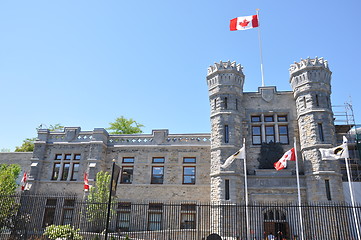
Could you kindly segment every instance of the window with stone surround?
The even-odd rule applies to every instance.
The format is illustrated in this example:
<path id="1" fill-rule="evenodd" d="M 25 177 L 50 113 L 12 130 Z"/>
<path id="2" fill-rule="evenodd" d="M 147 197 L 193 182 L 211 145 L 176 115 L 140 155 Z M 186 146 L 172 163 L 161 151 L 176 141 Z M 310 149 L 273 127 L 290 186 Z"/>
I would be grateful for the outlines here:
<path id="1" fill-rule="evenodd" d="M 130 223 L 131 205 L 131 203 L 129 202 L 120 202 L 118 203 L 117 212 L 117 216 L 116 225 L 118 230 L 123 231 L 129 231 Z"/>
<path id="2" fill-rule="evenodd" d="M 164 166 L 154 166 L 152 167 L 151 184 L 163 184 L 164 176 Z"/>
<path id="3" fill-rule="evenodd" d="M 122 166 L 122 170 L 121 175 L 120 183 L 125 184 L 131 184 L 133 180 L 133 168 L 135 167 L 131 166 Z"/>
<path id="4" fill-rule="evenodd" d="M 184 166 L 183 169 L 183 184 L 195 184 L 196 180 L 196 167 L 194 166 Z"/>
<path id="5" fill-rule="evenodd" d="M 163 204 L 161 203 L 149 203 L 148 210 L 148 230 L 153 231 L 158 230 L 162 230 L 162 220 L 163 208 Z"/>
<path id="6" fill-rule="evenodd" d="M 65 199 L 64 202 L 62 218 L 62 225 L 67 225 L 67 224 L 71 225 L 73 220 L 74 211 L 75 205 L 75 200 L 69 199 Z"/>
<path id="7" fill-rule="evenodd" d="M 287 114 L 263 114 L 251 115 L 251 123 L 252 145 L 260 145 L 263 143 L 278 142 L 282 144 L 289 144 L 289 140 L 288 121 Z"/>
<path id="8" fill-rule="evenodd" d="M 51 180 L 68 181 L 77 181 L 79 177 L 79 166 L 80 166 L 79 162 L 81 158 L 81 154 L 65 153 L 67 154 L 55 154 L 52 173 Z"/>
<path id="9" fill-rule="evenodd" d="M 196 204 L 181 204 L 181 219 L 180 228 L 183 229 L 196 229 Z"/>
<path id="10" fill-rule="evenodd" d="M 43 218 L 43 222 L 42 227 L 44 228 L 53 224 L 54 222 L 55 212 L 57 203 L 57 199 L 55 198 L 48 198 L 46 201 L 45 209 Z"/>

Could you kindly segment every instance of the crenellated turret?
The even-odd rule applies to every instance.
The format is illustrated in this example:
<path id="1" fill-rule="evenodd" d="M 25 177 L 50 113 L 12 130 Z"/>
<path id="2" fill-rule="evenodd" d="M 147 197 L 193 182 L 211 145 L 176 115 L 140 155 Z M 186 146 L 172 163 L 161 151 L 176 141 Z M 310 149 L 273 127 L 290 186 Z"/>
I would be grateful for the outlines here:
<path id="1" fill-rule="evenodd" d="M 209 96 L 211 111 L 211 131 L 212 135 L 211 148 L 211 201 L 217 201 L 228 200 L 238 202 L 242 200 L 245 195 L 239 190 L 239 186 L 243 186 L 240 176 L 240 168 L 234 166 L 238 163 L 235 163 L 229 168 L 224 169 L 220 167 L 228 157 L 237 151 L 242 145 L 242 115 L 243 113 L 241 104 L 243 93 L 244 76 L 241 65 L 234 62 L 223 62 L 221 61 L 208 68 L 207 80 L 209 92 Z"/>
<path id="2" fill-rule="evenodd" d="M 330 164 L 326 161 L 322 160 L 318 148 L 329 148 L 335 145 L 336 141 L 334 121 L 330 98 L 331 92 L 331 76 L 332 72 L 329 69 L 327 61 L 322 58 L 317 58 L 313 59 L 308 58 L 297 63 L 292 64 L 290 68 L 290 82 L 293 89 L 294 97 L 296 103 L 297 117 L 299 129 L 301 150 L 304 162 L 307 187 L 307 196 L 309 201 L 343 201 L 342 194 L 338 194 L 342 189 L 342 181 L 340 171 L 337 164 Z"/>

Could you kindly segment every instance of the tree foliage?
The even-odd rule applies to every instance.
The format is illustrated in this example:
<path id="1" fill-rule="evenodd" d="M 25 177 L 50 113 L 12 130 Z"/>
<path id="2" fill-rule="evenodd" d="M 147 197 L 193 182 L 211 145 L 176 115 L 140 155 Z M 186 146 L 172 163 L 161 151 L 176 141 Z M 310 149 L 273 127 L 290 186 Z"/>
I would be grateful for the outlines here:
<path id="1" fill-rule="evenodd" d="M 51 225 L 45 228 L 44 235 L 53 240 L 58 239 L 76 240 L 80 240 L 84 238 L 79 234 L 80 229 L 76 229 L 72 226 L 68 225 Z"/>
<path id="2" fill-rule="evenodd" d="M 114 134 L 129 134 L 140 133 L 144 132 L 140 129 L 145 126 L 137 122 L 131 118 L 130 119 L 126 119 L 126 118 L 122 116 L 117 118 L 116 118 L 115 122 L 109 123 L 110 125 L 110 127 L 106 129 L 111 130 L 113 130 L 109 133 Z"/>
<path id="3" fill-rule="evenodd" d="M 93 226 L 96 232 L 100 232 L 105 229 L 107 213 L 108 209 L 108 204 L 110 191 L 110 187 L 111 175 L 107 172 L 101 171 L 97 173 L 96 178 L 95 186 L 90 188 L 86 203 L 87 201 L 86 214 L 88 221 L 93 223 Z M 113 201 L 115 199 L 112 199 L 112 203 Z"/>
<path id="4" fill-rule="evenodd" d="M 279 143 L 275 143 L 271 142 L 269 143 L 262 143 L 260 153 L 258 158 L 259 164 L 259 169 L 274 169 L 274 168 L 273 164 L 277 161 L 282 157 L 284 151 L 282 145 Z"/>
<path id="5" fill-rule="evenodd" d="M 15 149 L 15 152 L 33 152 L 34 150 L 34 143 L 36 139 L 37 138 L 25 138 L 27 139 L 23 140 L 23 144 L 21 146 L 17 146 Z M 37 132 L 39 129 L 46 129 L 46 128 L 53 132 L 54 131 L 63 131 L 64 128 L 65 127 L 58 123 L 57 124 L 51 125 L 50 124 L 48 128 L 46 124 L 41 124 L 36 128 Z"/>
<path id="6" fill-rule="evenodd" d="M 19 205 L 16 203 L 14 195 L 18 186 L 16 180 L 18 177 L 21 170 L 20 166 L 16 164 L 0 164 L 0 232 L 5 228 L 13 228 L 15 224 L 15 221 Z"/>

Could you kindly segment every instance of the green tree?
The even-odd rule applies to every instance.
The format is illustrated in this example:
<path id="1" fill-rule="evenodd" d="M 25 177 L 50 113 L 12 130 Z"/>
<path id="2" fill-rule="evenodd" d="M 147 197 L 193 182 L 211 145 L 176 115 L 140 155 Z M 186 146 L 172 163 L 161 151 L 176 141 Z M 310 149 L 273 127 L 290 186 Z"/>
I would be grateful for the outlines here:
<path id="1" fill-rule="evenodd" d="M 109 196 L 110 192 L 109 188 L 110 188 L 111 175 L 107 172 L 101 171 L 97 173 L 96 178 L 95 186 L 90 188 L 88 196 L 86 201 L 87 203 L 86 212 L 87 220 L 93 224 L 93 228 L 96 232 L 100 232 L 105 229 L 108 207 Z M 114 197 L 112 197 L 112 202 L 114 202 Z"/>
<path id="2" fill-rule="evenodd" d="M 126 118 L 122 116 L 117 118 L 116 118 L 115 122 L 109 123 L 110 125 L 110 127 L 106 129 L 110 130 L 114 130 L 109 133 L 113 134 L 129 134 L 140 133 L 144 132 L 140 129 L 145 126 L 137 122 L 131 118 L 130 119 L 126 119 Z"/>
<path id="3" fill-rule="evenodd" d="M 53 240 L 58 239 L 76 240 L 80 240 L 84 238 L 79 234 L 80 229 L 76 229 L 72 226 L 68 225 L 51 225 L 45 228 L 44 235 Z"/>
<path id="4" fill-rule="evenodd" d="M 27 139 L 23 140 L 23 144 L 21 146 L 17 146 L 15 149 L 15 152 L 30 152 L 34 151 L 34 143 L 36 140 L 36 138 L 25 138 Z M 41 124 L 35 129 L 38 131 L 40 129 L 46 128 L 53 132 L 54 131 L 63 131 L 64 128 L 65 127 L 60 124 L 59 123 L 57 124 L 51 125 L 50 124 L 48 128 L 47 125 L 43 124 Z"/>
<path id="5" fill-rule="evenodd" d="M 14 226 L 14 220 L 16 216 L 19 205 L 16 203 L 14 195 L 18 186 L 16 180 L 18 177 L 21 170 L 20 166 L 16 164 L 0 164 L 0 232 L 5 228 L 10 228 Z"/>

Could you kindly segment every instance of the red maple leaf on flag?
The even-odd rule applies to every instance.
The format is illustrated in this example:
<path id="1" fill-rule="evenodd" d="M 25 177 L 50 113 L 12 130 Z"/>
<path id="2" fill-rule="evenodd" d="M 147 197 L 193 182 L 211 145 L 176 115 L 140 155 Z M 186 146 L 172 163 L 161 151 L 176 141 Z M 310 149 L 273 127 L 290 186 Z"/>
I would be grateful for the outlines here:
<path id="1" fill-rule="evenodd" d="M 249 23 L 251 21 L 247 21 L 245 18 L 243 21 L 238 24 L 242 27 L 246 27 Z"/>

